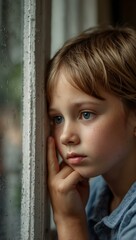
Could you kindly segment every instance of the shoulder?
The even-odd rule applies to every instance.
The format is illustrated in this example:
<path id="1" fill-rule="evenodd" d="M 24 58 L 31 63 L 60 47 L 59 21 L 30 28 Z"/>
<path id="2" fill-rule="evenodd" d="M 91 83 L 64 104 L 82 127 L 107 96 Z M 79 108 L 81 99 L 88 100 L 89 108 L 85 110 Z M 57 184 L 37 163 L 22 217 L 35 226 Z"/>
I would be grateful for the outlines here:
<path id="1" fill-rule="evenodd" d="M 129 194 L 128 195 L 125 200 L 126 200 L 126 204 L 124 201 L 124 206 L 126 206 L 126 210 L 124 211 L 124 215 L 122 215 L 122 220 L 120 225 L 119 238 L 120 239 L 126 240 L 131 239 L 136 239 L 136 182 L 135 182 L 130 190 Z"/>
<path id="2" fill-rule="evenodd" d="M 115 239 L 114 237 L 121 240 L 136 239 L 136 182 L 133 184 L 124 198 L 119 206 L 109 215 L 108 209 L 110 197 L 111 197 L 111 193 L 106 183 L 102 177 L 96 177 L 91 181 L 90 186 L 90 195 L 86 209 L 87 211 L 88 227 L 89 225 L 90 236 L 95 236 L 96 232 L 98 235 L 103 234 L 103 239 L 106 239 L 106 237 L 109 232 L 113 235 L 111 239 Z M 100 233 L 101 229 L 103 229 L 103 233 Z"/>
<path id="3" fill-rule="evenodd" d="M 120 204 L 110 215 L 106 216 L 102 219 L 103 224 L 107 227 L 112 230 L 117 237 L 117 239 L 125 240 L 132 239 L 136 239 L 136 181 L 131 187 Z"/>
<path id="4" fill-rule="evenodd" d="M 133 203 L 133 206 L 130 207 L 130 209 L 127 209 L 125 214 L 123 215 L 121 220 L 120 221 L 117 237 L 119 237 L 116 239 L 126 240 L 131 239 L 133 239 L 131 240 L 136 239 L 136 203 Z"/>

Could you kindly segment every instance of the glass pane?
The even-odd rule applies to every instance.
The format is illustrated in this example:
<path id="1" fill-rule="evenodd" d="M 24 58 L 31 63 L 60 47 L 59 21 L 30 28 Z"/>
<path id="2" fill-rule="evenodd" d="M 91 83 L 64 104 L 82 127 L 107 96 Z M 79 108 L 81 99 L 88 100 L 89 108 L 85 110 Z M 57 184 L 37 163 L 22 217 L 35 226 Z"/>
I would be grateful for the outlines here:
<path id="1" fill-rule="evenodd" d="M 23 6 L 22 1 L 14 0 L 15 1 L 7 0 L 1 0 L 0 3 L 0 239 L 20 239 L 20 219 L 21 197 L 21 189 L 22 147 L 22 101 L 21 103 L 22 95 L 22 72 L 23 66 L 22 67 L 23 58 L 22 60 L 23 38 Z"/>

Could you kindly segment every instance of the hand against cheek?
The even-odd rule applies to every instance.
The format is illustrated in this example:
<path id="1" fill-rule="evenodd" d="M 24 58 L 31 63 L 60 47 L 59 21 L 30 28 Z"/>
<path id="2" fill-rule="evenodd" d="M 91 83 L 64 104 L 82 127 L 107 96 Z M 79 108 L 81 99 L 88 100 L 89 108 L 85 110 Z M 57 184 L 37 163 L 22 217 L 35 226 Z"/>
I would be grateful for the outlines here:
<path id="1" fill-rule="evenodd" d="M 70 167 L 64 163 L 60 166 L 59 165 L 58 160 L 56 156 L 55 146 L 53 138 L 49 138 L 48 145 L 48 186 L 52 205 L 54 214 L 54 218 L 56 222 L 60 221 L 64 221 L 64 217 L 66 221 L 66 219 L 75 219 L 84 218 L 85 216 L 85 207 L 88 197 L 89 192 L 88 181 L 82 178 L 79 173 L 75 171 Z"/>

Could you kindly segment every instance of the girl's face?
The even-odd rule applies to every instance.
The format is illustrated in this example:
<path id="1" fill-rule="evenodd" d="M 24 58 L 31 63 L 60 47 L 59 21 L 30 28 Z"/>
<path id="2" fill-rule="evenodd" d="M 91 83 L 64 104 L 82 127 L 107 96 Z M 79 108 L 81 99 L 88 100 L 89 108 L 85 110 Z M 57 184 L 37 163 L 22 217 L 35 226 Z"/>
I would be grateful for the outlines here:
<path id="1" fill-rule="evenodd" d="M 80 173 L 82 177 L 88 178 L 99 175 L 114 174 L 120 169 L 127 167 L 128 162 L 133 161 L 136 155 L 135 138 L 134 133 L 135 119 L 131 113 L 126 114 L 123 104 L 120 99 L 115 96 L 103 91 L 101 93 L 103 100 L 98 99 L 83 92 L 75 88 L 68 83 L 68 78 L 62 73 L 59 77 L 58 82 L 52 95 L 52 100 L 49 107 L 49 114 L 51 121 L 52 134 L 55 138 L 56 146 L 63 160 L 74 169 Z"/>

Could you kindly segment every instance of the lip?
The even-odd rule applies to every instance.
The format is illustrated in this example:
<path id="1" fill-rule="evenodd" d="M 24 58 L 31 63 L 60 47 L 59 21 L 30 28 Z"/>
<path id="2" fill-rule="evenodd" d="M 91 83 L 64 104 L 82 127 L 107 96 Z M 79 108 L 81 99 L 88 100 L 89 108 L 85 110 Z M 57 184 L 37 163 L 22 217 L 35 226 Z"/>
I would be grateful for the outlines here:
<path id="1" fill-rule="evenodd" d="M 66 157 L 67 160 L 69 164 L 76 165 L 80 164 L 85 158 L 86 156 L 81 154 L 73 153 L 68 153 Z"/>

